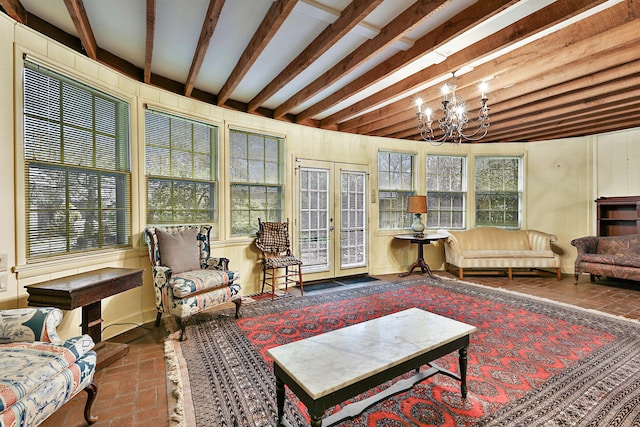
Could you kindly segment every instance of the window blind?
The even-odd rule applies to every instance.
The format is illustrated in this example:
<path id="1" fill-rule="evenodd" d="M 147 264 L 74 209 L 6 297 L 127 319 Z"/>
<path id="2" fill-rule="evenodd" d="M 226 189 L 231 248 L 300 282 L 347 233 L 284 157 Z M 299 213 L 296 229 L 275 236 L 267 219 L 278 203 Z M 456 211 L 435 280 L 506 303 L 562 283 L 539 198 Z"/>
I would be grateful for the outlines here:
<path id="1" fill-rule="evenodd" d="M 130 164 L 129 141 L 129 107 L 128 103 L 34 63 L 25 60 L 24 67 L 24 155 L 26 179 L 27 255 L 29 259 L 129 245 L 130 241 Z"/>

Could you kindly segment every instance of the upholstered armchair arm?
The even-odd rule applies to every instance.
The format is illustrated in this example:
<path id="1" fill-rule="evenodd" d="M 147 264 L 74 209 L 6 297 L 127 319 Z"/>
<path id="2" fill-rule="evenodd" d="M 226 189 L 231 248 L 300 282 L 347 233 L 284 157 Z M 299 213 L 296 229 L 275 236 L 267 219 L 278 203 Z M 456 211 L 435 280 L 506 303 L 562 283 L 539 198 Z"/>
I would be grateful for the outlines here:
<path id="1" fill-rule="evenodd" d="M 207 269 L 220 270 L 222 271 L 229 270 L 229 259 L 224 257 L 214 258 L 216 257 L 211 257 L 207 259 L 207 264 L 205 268 Z"/>
<path id="2" fill-rule="evenodd" d="M 557 236 L 551 234 L 536 230 L 526 230 L 529 241 L 530 249 L 536 251 L 551 251 L 551 242 L 557 241 Z"/>
<path id="3" fill-rule="evenodd" d="M 37 341 L 48 342 L 59 345 L 63 344 L 64 341 L 59 337 L 56 331 L 56 327 L 61 323 L 63 317 L 61 309 L 50 307 L 42 307 L 38 308 L 28 308 L 5 310 L 0 310 L 0 344 L 12 342 L 32 342 Z"/>
<path id="4" fill-rule="evenodd" d="M 575 246 L 577 250 L 578 254 L 578 260 L 582 254 L 595 254 L 597 249 L 598 239 L 596 236 L 585 236 L 587 237 L 582 237 L 571 240 L 571 245 Z"/>

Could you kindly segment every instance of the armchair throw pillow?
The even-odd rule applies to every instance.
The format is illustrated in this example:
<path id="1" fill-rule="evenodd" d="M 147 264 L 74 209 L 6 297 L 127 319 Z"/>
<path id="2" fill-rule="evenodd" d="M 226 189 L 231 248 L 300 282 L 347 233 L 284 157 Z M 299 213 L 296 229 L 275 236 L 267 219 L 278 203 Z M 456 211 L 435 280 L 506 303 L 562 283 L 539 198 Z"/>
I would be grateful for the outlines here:
<path id="1" fill-rule="evenodd" d="M 189 229 L 176 233 L 170 233 L 156 229 L 161 264 L 170 268 L 176 274 L 187 271 L 200 270 L 199 248 L 196 229 Z"/>

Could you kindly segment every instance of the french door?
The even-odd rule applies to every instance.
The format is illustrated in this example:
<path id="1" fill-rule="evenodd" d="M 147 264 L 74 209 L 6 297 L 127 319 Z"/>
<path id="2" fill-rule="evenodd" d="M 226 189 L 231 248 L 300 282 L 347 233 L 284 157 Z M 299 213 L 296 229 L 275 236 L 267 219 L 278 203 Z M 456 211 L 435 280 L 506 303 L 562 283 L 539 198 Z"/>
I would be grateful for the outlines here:
<path id="1" fill-rule="evenodd" d="M 304 280 L 315 280 L 368 273 L 368 218 L 367 207 L 368 165 L 362 165 L 297 159 L 296 165 L 297 205 L 298 254 L 303 263 Z"/>

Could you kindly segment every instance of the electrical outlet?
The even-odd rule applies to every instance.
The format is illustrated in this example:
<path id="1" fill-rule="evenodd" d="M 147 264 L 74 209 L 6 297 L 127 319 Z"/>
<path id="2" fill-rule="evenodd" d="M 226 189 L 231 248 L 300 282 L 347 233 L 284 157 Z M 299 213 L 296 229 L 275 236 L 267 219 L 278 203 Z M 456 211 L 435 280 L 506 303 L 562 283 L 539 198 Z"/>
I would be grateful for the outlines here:
<path id="1" fill-rule="evenodd" d="M 8 255 L 6 254 L 0 254 L 0 271 L 4 271 L 7 270 L 7 261 Z"/>
<path id="2" fill-rule="evenodd" d="M 0 273 L 0 292 L 6 292 L 7 290 L 7 275 L 6 273 L 2 273 L 1 275 Z"/>

